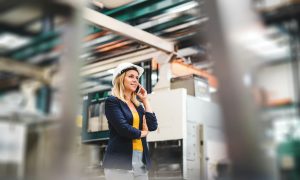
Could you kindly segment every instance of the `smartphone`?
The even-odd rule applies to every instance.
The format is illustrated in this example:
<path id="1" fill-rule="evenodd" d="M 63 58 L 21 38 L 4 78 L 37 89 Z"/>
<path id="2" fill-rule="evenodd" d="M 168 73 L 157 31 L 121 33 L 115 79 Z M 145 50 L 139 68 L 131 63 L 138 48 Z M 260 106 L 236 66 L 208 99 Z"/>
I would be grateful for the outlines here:
<path id="1" fill-rule="evenodd" d="M 140 92 L 141 89 L 139 84 L 135 91 L 136 94 Z"/>

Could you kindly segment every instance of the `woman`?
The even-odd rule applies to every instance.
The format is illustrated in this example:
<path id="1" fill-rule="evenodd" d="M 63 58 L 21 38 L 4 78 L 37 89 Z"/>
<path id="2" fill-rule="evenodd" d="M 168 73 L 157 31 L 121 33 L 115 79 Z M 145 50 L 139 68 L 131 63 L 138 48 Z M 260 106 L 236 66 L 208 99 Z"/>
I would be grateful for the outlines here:
<path id="1" fill-rule="evenodd" d="M 112 82 L 113 86 L 112 93 L 113 96 L 108 97 L 105 103 L 105 113 L 109 123 L 110 137 L 103 164 L 105 176 L 107 180 L 117 180 L 121 179 L 132 180 L 136 179 L 147 180 L 148 176 L 147 170 L 150 168 L 150 162 L 148 149 L 146 139 L 149 131 L 153 131 L 157 129 L 157 120 L 155 115 L 152 111 L 151 107 L 149 103 L 146 90 L 140 85 L 138 81 L 144 70 L 143 68 L 129 63 L 122 63 L 115 69 Z M 142 102 L 142 105 L 137 99 L 137 95 Z M 141 91 L 136 92 L 137 88 Z"/>

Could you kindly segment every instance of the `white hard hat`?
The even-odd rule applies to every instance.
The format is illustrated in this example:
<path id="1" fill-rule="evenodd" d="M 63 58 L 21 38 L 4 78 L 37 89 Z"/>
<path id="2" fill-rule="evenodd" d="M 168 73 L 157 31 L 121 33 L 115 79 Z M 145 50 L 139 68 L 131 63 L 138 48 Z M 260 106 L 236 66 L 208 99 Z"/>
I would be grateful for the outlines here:
<path id="1" fill-rule="evenodd" d="M 138 75 L 140 79 L 141 74 L 142 75 L 144 71 L 144 69 L 142 67 L 135 65 L 131 63 L 122 63 L 118 65 L 115 69 L 113 75 L 112 82 L 113 86 L 115 84 L 114 80 L 115 82 L 116 77 L 120 75 L 129 70 L 137 70 L 139 75 Z"/>

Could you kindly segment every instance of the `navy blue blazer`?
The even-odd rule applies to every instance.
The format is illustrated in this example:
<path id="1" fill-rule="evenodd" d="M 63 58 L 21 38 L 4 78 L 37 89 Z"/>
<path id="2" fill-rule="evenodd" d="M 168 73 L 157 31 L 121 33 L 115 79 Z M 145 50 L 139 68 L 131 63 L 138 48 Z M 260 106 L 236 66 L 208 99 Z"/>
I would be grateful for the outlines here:
<path id="1" fill-rule="evenodd" d="M 132 170 L 132 152 L 133 150 L 132 139 L 138 139 L 141 135 L 143 115 L 145 116 L 149 131 L 155 131 L 158 125 L 156 117 L 154 113 L 145 112 L 145 111 L 142 105 L 135 107 L 138 113 L 140 118 L 139 129 L 137 129 L 132 126 L 133 122 L 133 118 L 132 113 L 127 104 L 114 96 L 110 96 L 106 99 L 105 106 L 105 114 L 107 118 L 110 132 L 110 136 L 103 163 L 103 168 L 117 169 L 121 169 Z M 143 147 L 143 161 L 147 169 L 150 169 L 151 164 L 149 156 L 149 152 L 147 144 L 146 137 L 141 138 Z"/>

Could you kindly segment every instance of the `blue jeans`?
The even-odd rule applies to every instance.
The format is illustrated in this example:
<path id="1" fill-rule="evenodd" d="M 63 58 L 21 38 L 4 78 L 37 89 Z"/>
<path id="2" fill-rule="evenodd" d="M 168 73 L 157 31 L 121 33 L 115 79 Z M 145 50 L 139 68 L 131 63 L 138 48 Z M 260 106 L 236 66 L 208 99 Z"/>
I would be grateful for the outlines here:
<path id="1" fill-rule="evenodd" d="M 132 165 L 133 169 L 132 170 L 114 169 L 104 169 L 105 176 L 106 180 L 148 180 L 148 172 L 142 160 L 143 153 L 139 151 L 133 151 L 132 161 Z"/>

